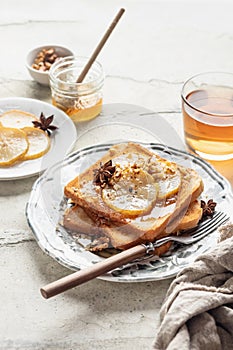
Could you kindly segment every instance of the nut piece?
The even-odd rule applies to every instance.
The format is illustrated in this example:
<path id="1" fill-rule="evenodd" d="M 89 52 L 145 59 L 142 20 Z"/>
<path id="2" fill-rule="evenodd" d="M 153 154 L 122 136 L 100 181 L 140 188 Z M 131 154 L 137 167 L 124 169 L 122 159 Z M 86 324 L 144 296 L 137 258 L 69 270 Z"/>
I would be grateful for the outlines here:
<path id="1" fill-rule="evenodd" d="M 32 65 L 32 69 L 33 68 L 40 71 L 48 71 L 53 63 L 58 59 L 58 56 L 54 48 L 51 48 L 47 49 L 42 49 L 37 55 Z"/>

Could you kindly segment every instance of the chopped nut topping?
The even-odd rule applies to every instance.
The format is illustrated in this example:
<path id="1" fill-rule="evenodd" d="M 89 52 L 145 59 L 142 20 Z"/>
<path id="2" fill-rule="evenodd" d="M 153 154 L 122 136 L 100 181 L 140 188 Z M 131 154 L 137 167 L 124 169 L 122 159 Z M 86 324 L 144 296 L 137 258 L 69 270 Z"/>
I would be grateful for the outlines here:
<path id="1" fill-rule="evenodd" d="M 176 172 L 176 170 L 170 166 L 165 168 L 167 169 L 165 170 L 166 174 L 174 175 Z"/>
<path id="2" fill-rule="evenodd" d="M 120 168 L 116 168 L 114 175 L 115 179 L 116 178 L 120 177 L 122 172 Z"/>
<path id="3" fill-rule="evenodd" d="M 87 250 L 94 252 L 97 251 L 105 249 L 109 247 L 109 239 L 110 238 L 102 236 L 104 237 L 99 237 L 99 238 L 94 240 L 87 248 Z"/>
<path id="4" fill-rule="evenodd" d="M 58 56 L 54 48 L 51 48 L 47 49 L 42 49 L 37 55 L 32 65 L 32 69 L 33 68 L 40 71 L 48 71 L 53 63 L 58 59 Z"/>

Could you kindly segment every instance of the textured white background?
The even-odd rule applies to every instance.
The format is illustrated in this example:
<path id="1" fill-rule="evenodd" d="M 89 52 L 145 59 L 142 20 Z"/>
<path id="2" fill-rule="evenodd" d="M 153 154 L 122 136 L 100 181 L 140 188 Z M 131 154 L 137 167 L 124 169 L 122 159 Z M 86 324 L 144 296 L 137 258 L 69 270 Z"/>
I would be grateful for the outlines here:
<path id="1" fill-rule="evenodd" d="M 206 0 L 162 1 L 136 1 L 80 0 L 52 1 L 0 0 L 0 40 L 1 44 L 0 65 L 0 97 L 15 96 L 26 96 L 49 100 L 49 89 L 43 88 L 32 81 L 25 67 L 25 58 L 28 51 L 33 47 L 45 44 L 63 44 L 79 55 L 90 55 L 102 35 L 120 7 L 125 7 L 126 12 L 99 57 L 106 74 L 104 93 L 104 103 L 126 103 L 139 105 L 160 113 L 181 132 L 182 126 L 180 107 L 180 91 L 183 82 L 192 75 L 200 72 L 214 70 L 233 71 L 233 29 L 232 24 L 233 2 L 221 0 L 217 1 Z M 149 349 L 159 323 L 159 310 L 170 281 L 128 285 L 124 284 L 113 284 L 98 280 L 93 281 L 48 301 L 43 300 L 39 293 L 39 287 L 70 272 L 63 268 L 39 249 L 27 225 L 24 212 L 34 178 L 30 179 L 0 184 L 0 266 L 1 270 L 0 307 L 0 349 L 36 349 L 70 350 L 79 349 Z"/>

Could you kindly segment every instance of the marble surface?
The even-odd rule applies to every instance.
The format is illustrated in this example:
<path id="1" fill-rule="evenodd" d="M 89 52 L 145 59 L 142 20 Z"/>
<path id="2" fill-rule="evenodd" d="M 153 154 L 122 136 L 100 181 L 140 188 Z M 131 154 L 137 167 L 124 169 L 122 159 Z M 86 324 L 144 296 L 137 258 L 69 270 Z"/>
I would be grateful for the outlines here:
<path id="1" fill-rule="evenodd" d="M 126 13 L 99 57 L 105 71 L 104 101 L 106 110 L 127 104 L 139 106 L 157 113 L 177 131 L 178 139 L 170 139 L 171 143 L 182 142 L 182 123 L 180 97 L 181 86 L 186 79 L 199 72 L 216 70 L 233 72 L 233 35 L 232 22 L 233 2 L 224 0 L 215 1 L 207 0 L 159 1 L 155 0 L 137 1 L 78 0 L 59 3 L 53 0 L 49 2 L 42 0 L 38 3 L 21 0 L 9 0 L 1 4 L 0 19 L 0 34 L 2 43 L 0 73 L 0 97 L 20 96 L 36 98 L 50 102 L 50 90 L 32 81 L 25 67 L 25 58 L 28 51 L 33 47 L 45 44 L 61 44 L 81 55 L 89 55 L 120 6 L 126 7 Z M 159 311 L 171 280 L 131 284 L 111 283 L 97 279 L 47 301 L 40 296 L 39 289 L 42 285 L 66 275 L 70 272 L 40 250 L 25 219 L 25 208 L 35 177 L 27 179 L 0 183 L 0 264 L 1 268 L 0 309 L 0 349 L 9 350 L 33 350 L 50 349 L 54 350 L 95 349 L 150 349 L 159 323 Z M 90 125 L 77 126 L 79 135 L 87 130 Z M 156 128 L 156 113 L 152 126 Z"/>

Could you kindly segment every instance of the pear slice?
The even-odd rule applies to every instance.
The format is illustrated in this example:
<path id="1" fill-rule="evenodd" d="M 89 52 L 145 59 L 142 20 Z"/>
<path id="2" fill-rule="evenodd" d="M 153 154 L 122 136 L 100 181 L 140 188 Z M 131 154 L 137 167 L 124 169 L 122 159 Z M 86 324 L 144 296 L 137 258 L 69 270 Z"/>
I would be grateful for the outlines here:
<path id="1" fill-rule="evenodd" d="M 38 120 L 36 116 L 33 114 L 19 110 L 9 110 L 0 115 L 0 123 L 3 127 L 20 128 L 28 127 L 33 127 L 33 125 L 32 121 L 34 121 Z"/>
<path id="2" fill-rule="evenodd" d="M 26 127 L 22 129 L 26 134 L 29 143 L 29 147 L 27 153 L 24 155 L 23 160 L 35 159 L 40 157 L 47 153 L 50 147 L 50 139 L 48 135 L 42 130 L 34 127 Z"/>
<path id="3" fill-rule="evenodd" d="M 154 180 L 152 176 L 142 169 L 138 169 L 136 173 L 133 168 L 125 168 L 122 172 L 119 179 L 113 186 L 109 186 L 109 185 L 102 189 L 102 198 L 105 203 L 111 208 L 118 212 L 122 213 L 126 217 L 134 217 L 148 213 L 152 208 L 156 201 L 158 191 L 158 187 Z"/>
<path id="4" fill-rule="evenodd" d="M 0 127 L 0 166 L 4 166 L 4 167 L 13 165 L 16 161 L 21 160 L 26 153 L 29 147 L 27 137 L 24 131 L 14 128 L 10 128 Z"/>

